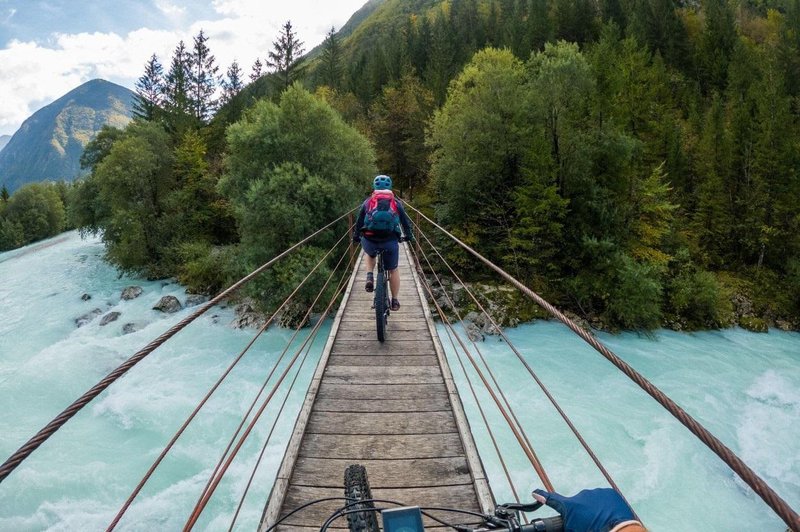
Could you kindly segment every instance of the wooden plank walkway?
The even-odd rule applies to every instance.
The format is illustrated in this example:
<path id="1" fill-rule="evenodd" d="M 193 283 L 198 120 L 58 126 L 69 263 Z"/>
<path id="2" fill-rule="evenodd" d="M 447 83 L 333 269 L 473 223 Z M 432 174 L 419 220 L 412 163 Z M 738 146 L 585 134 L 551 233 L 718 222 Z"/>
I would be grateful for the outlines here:
<path id="1" fill-rule="evenodd" d="M 475 511 L 490 511 L 494 503 L 466 418 L 407 248 L 401 244 L 400 267 L 402 284 L 400 292 L 401 310 L 390 315 L 385 344 L 377 342 L 372 297 L 362 289 L 365 272 L 363 261 L 359 260 L 337 315 L 265 509 L 261 527 L 262 531 L 298 506 L 323 497 L 342 497 L 344 469 L 350 464 L 359 463 L 366 466 L 373 497 L 399 501 L 411 505 L 449 507 Z M 312 506 L 290 517 L 279 530 L 317 530 L 344 501 L 333 501 Z M 470 522 L 468 516 L 442 513 L 439 517 L 459 523 Z M 335 521 L 333 528 L 347 528 L 346 519 Z M 436 523 L 425 518 L 425 527 L 435 528 Z"/>

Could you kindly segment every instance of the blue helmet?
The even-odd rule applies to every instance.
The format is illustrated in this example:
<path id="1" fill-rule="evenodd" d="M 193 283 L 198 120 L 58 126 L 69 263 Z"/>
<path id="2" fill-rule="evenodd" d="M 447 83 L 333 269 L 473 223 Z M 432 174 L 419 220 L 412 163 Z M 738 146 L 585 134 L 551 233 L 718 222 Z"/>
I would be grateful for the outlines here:
<path id="1" fill-rule="evenodd" d="M 390 177 L 386 175 L 379 175 L 374 178 L 373 185 L 374 190 L 392 190 L 392 181 Z"/>

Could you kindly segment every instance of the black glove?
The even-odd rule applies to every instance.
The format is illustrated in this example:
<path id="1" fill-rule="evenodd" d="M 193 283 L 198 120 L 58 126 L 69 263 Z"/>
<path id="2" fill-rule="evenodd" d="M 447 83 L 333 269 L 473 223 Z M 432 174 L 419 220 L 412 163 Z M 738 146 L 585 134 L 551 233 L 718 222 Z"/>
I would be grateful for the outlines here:
<path id="1" fill-rule="evenodd" d="M 352 238 L 352 242 L 355 244 L 360 244 L 361 240 L 361 238 L 359 235 L 355 234 L 353 234 Z"/>

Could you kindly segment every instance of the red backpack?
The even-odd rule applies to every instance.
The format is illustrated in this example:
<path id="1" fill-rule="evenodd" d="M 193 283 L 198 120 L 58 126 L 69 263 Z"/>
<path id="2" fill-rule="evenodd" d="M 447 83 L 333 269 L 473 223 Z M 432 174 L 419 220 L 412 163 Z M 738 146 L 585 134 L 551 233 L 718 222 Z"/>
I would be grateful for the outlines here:
<path id="1" fill-rule="evenodd" d="M 366 235 L 387 236 L 395 231 L 399 224 L 399 213 L 396 201 L 393 192 L 389 190 L 376 190 L 372 194 L 366 204 L 366 208 L 364 225 L 362 230 Z"/>

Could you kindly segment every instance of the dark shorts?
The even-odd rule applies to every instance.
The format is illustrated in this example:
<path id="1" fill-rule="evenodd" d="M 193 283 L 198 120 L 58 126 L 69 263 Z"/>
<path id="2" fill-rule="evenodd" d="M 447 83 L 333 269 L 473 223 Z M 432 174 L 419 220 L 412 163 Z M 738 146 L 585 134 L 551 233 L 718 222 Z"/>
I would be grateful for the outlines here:
<path id="1" fill-rule="evenodd" d="M 361 237 L 361 242 L 363 249 L 368 256 L 375 257 L 379 250 L 385 250 L 383 255 L 384 259 L 384 266 L 386 270 L 392 270 L 397 269 L 399 257 L 399 242 L 395 239 L 383 242 L 375 242 L 370 240 L 365 237 Z"/>

